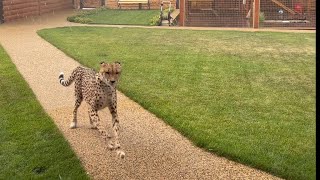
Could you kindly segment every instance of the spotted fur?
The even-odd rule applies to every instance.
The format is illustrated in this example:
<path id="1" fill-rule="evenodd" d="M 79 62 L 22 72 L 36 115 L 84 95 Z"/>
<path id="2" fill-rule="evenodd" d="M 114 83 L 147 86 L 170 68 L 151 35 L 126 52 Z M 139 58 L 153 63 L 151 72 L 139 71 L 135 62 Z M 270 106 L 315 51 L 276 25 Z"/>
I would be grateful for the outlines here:
<path id="1" fill-rule="evenodd" d="M 117 102 L 116 85 L 119 79 L 121 72 L 121 64 L 118 62 L 110 63 L 106 63 L 102 62 L 100 65 L 100 70 L 97 74 L 94 70 L 83 67 L 78 67 L 74 69 L 70 76 L 67 80 L 64 79 L 64 75 L 62 72 L 59 76 L 59 81 L 61 85 L 66 86 L 70 86 L 74 81 L 75 87 L 75 95 L 76 99 L 75 106 L 73 113 L 73 118 L 70 125 L 70 128 L 77 128 L 77 111 L 81 103 L 84 99 L 89 106 L 89 110 L 88 111 L 89 115 L 90 123 L 94 128 L 98 129 L 101 134 L 105 139 L 109 137 L 106 132 L 100 124 L 100 120 L 97 111 L 108 107 L 112 116 L 112 122 L 114 133 L 115 143 L 111 142 L 109 145 L 109 149 L 120 149 L 120 144 L 118 139 L 119 129 L 119 122 L 117 112 Z M 124 153 L 122 151 L 118 151 L 117 154 L 120 154 L 120 157 L 124 157 Z"/>

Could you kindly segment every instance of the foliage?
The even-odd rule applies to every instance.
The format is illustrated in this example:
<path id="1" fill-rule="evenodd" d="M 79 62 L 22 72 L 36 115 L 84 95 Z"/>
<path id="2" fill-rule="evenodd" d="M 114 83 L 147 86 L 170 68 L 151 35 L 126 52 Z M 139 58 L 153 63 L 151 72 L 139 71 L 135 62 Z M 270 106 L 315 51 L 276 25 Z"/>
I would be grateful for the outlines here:
<path id="1" fill-rule="evenodd" d="M 68 19 L 70 22 L 80 23 L 83 24 L 87 24 L 93 21 L 92 20 L 92 19 L 84 17 L 80 17 L 79 16 L 75 17 L 72 17 Z"/>
<path id="2" fill-rule="evenodd" d="M 259 22 L 262 23 L 265 21 L 265 17 L 264 12 L 260 12 L 259 17 Z"/>
<path id="3" fill-rule="evenodd" d="M 169 8 L 167 8 L 163 10 L 162 18 L 165 20 L 169 20 L 168 19 Z M 174 10 L 174 8 L 171 8 L 170 11 L 171 14 Z"/>
<path id="4" fill-rule="evenodd" d="M 159 15 L 157 15 L 153 17 L 150 21 L 149 25 L 154 26 L 160 26 L 161 24 L 161 19 Z"/>
<path id="5" fill-rule="evenodd" d="M 75 15 L 67 17 L 67 20 L 71 22 L 86 24 L 91 23 L 93 20 L 87 17 L 91 15 L 97 14 L 102 11 L 106 9 L 102 7 L 103 8 L 98 8 L 91 10 L 79 10 L 77 14 L 78 15 Z"/>

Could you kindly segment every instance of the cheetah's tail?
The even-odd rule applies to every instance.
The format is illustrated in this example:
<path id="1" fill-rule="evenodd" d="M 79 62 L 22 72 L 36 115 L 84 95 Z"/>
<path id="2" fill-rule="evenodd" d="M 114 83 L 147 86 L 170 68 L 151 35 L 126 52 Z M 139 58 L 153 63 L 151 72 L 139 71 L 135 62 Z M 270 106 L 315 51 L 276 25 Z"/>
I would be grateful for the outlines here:
<path id="1" fill-rule="evenodd" d="M 64 73 L 62 71 L 59 75 L 59 83 L 63 85 L 64 85 L 64 81 L 65 83 L 64 78 Z"/>
<path id="2" fill-rule="evenodd" d="M 59 81 L 61 85 L 65 86 L 69 86 L 72 82 L 72 80 L 64 80 L 64 74 L 62 71 L 59 76 Z"/>

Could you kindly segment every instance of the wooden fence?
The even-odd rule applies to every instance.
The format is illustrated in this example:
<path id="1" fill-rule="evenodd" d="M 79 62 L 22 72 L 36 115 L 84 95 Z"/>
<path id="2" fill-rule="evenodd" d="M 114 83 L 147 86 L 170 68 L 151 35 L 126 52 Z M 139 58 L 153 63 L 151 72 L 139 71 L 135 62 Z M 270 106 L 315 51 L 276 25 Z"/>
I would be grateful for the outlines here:
<path id="1" fill-rule="evenodd" d="M 38 15 L 56 10 L 70 8 L 74 7 L 73 6 L 73 0 L 0 0 L 0 17 L 2 13 L 2 22 L 6 22 L 21 18 Z"/>

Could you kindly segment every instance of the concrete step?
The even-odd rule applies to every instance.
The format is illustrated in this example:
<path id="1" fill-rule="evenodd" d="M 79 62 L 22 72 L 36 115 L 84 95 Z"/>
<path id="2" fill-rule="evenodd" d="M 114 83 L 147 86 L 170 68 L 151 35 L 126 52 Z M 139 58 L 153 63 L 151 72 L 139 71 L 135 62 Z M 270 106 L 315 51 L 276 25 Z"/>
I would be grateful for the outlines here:
<path id="1" fill-rule="evenodd" d="M 169 21 L 167 20 L 162 20 L 162 26 L 169 26 Z"/>

